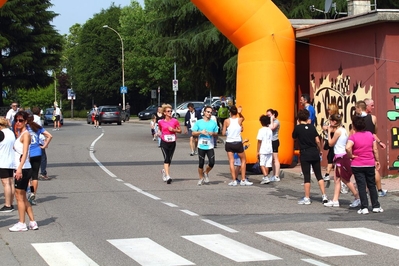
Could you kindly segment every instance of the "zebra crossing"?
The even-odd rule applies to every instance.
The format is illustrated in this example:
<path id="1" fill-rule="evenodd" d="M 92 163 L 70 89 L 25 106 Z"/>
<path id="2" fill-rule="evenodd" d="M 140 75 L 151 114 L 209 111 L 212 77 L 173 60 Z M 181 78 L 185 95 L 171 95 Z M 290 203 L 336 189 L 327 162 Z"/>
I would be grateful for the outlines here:
<path id="1" fill-rule="evenodd" d="M 143 266 L 164 265 L 196 265 L 195 261 L 184 258 L 184 254 L 177 254 L 169 249 L 174 247 L 172 243 L 170 247 L 161 245 L 149 238 L 110 239 L 105 241 L 113 246 L 118 250 L 128 256 L 138 264 Z M 238 262 L 256 262 L 265 261 L 284 260 L 284 258 L 279 257 L 274 254 L 270 254 L 265 250 L 261 250 L 235 240 L 221 234 L 206 234 L 202 235 L 184 235 L 180 237 L 184 240 L 196 244 L 202 253 L 205 250 L 215 253 L 223 257 L 229 261 Z M 291 247 L 297 250 L 311 254 L 321 258 L 343 256 L 365 256 L 369 255 L 356 249 L 357 245 L 354 245 L 353 249 L 310 236 L 293 230 L 269 231 L 255 232 L 255 234 L 265 237 L 265 246 L 272 241 Z M 54 242 L 50 243 L 31 243 L 36 251 L 48 265 L 53 266 L 63 265 L 67 266 L 71 265 L 101 265 L 93 259 L 87 256 L 73 242 Z M 394 235 L 362 227 L 357 228 L 346 228 L 324 229 L 327 233 L 343 235 L 392 249 L 399 250 L 399 236 Z M 313 259 L 305 258 L 301 260 L 314 265 L 328 265 L 323 263 L 319 263 Z M 237 254 L 237 250 L 242 251 Z"/>

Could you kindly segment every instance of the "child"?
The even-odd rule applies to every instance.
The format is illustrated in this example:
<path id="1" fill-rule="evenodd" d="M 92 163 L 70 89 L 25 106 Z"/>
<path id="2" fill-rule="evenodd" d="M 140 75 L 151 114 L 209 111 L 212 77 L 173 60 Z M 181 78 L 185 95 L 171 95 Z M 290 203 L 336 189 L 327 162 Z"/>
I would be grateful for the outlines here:
<path id="1" fill-rule="evenodd" d="M 241 170 L 241 161 L 237 153 L 235 153 L 233 154 L 234 158 L 234 163 L 236 175 L 238 177 L 239 174 Z M 242 141 L 242 142 L 244 146 L 244 151 L 249 148 L 250 145 L 249 142 L 246 146 L 245 143 L 246 143 L 250 140 L 246 139 Z M 241 181 L 237 178 L 237 183 L 238 183 Z"/>
<path id="2" fill-rule="evenodd" d="M 156 141 L 157 139 L 157 134 L 155 129 L 156 127 L 156 116 L 154 115 L 153 114 L 150 122 L 151 129 L 151 133 L 153 137 L 153 141 Z"/>
<path id="3" fill-rule="evenodd" d="M 272 167 L 273 152 L 272 145 L 272 131 L 269 127 L 271 121 L 270 116 L 262 115 L 259 120 L 262 126 L 263 127 L 259 129 L 257 137 L 258 142 L 257 145 L 257 153 L 259 160 L 260 167 L 263 175 L 263 177 L 260 184 L 267 184 L 271 182 L 268 177 L 269 171 L 269 167 Z"/>

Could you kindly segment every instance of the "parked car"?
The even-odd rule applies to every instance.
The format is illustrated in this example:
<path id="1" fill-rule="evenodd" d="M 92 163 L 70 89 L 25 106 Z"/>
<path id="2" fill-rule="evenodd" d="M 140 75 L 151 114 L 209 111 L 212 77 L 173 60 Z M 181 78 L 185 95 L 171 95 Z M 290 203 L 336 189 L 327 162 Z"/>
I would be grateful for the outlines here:
<path id="1" fill-rule="evenodd" d="M 92 109 L 88 112 L 87 113 L 87 124 L 94 124 L 94 123 L 92 119 L 93 109 Z"/>
<path id="2" fill-rule="evenodd" d="M 119 106 L 112 106 L 108 105 L 106 106 L 100 106 L 98 107 L 99 111 L 99 125 L 101 125 L 103 123 L 117 123 L 117 125 L 121 125 L 122 123 L 122 114 L 118 107 Z"/>
<path id="3" fill-rule="evenodd" d="M 44 115 L 44 125 L 46 125 L 53 124 L 54 122 L 52 118 L 53 118 L 53 116 L 54 108 L 47 108 L 46 110 L 45 108 Z M 60 124 L 63 125 L 63 116 L 61 112 L 60 120 Z"/>
<path id="4" fill-rule="evenodd" d="M 188 107 L 187 107 L 189 103 L 193 103 L 195 109 L 201 109 L 204 107 L 204 103 L 199 101 L 188 101 L 182 103 L 176 107 L 176 114 L 174 110 L 172 112 L 172 116 L 176 118 L 185 117 L 186 114 L 188 110 Z"/>
<path id="5" fill-rule="evenodd" d="M 158 106 L 154 105 L 150 105 L 144 110 L 139 112 L 138 115 L 139 119 L 142 120 L 151 119 L 152 117 L 152 115 L 156 114 L 158 109 Z"/>

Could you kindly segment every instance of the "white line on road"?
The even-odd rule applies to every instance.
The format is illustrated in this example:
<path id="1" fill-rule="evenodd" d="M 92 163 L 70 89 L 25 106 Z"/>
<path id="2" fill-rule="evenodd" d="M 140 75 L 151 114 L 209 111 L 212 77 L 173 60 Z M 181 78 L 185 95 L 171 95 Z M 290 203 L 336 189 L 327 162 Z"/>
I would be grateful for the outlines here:
<path id="1" fill-rule="evenodd" d="M 146 192 L 139 188 L 129 183 L 124 183 L 125 185 L 134 190 L 146 196 L 156 200 L 160 200 L 160 198 L 147 192 Z"/>
<path id="2" fill-rule="evenodd" d="M 365 228 L 339 228 L 337 229 L 329 229 L 329 230 L 343 234 L 363 240 L 373 243 L 381 245 L 387 247 L 399 250 L 399 237 L 397 236 L 381 232 Z"/>
<path id="3" fill-rule="evenodd" d="M 90 147 L 90 156 L 95 163 L 104 171 L 110 176 L 114 178 L 118 177 L 115 175 L 110 171 L 99 161 L 97 159 L 94 155 L 94 148 L 95 144 L 104 134 L 103 132 L 97 139 L 93 141 Z"/>
<path id="4" fill-rule="evenodd" d="M 199 215 L 195 213 L 188 210 L 179 210 L 191 216 L 199 216 Z"/>
<path id="5" fill-rule="evenodd" d="M 237 262 L 261 261 L 272 260 L 278 260 L 282 258 L 280 258 L 249 246 L 226 237 L 220 234 L 215 234 L 211 235 L 201 235 L 181 236 L 184 238 L 211 251 Z"/>
<path id="6" fill-rule="evenodd" d="M 232 233 L 236 233 L 239 232 L 235 230 L 226 226 L 213 221 L 208 219 L 201 219 L 205 222 L 212 225 L 229 232 Z"/>
<path id="7" fill-rule="evenodd" d="M 266 237 L 285 244 L 300 250 L 322 257 L 342 256 L 363 255 L 367 254 L 353 250 L 319 239 L 291 230 L 286 231 L 274 231 L 256 232 L 259 234 Z"/>
<path id="8" fill-rule="evenodd" d="M 312 259 L 301 259 L 301 260 L 313 265 L 320 266 L 331 266 L 328 264 L 326 264 L 322 262 Z"/>
<path id="9" fill-rule="evenodd" d="M 85 266 L 94 266 L 99 264 L 96 263 L 82 252 L 82 251 L 71 242 L 56 242 L 52 243 L 32 243 L 32 245 L 49 266 L 57 266 L 61 265 L 66 266 L 74 266 L 78 265 Z"/>
<path id="10" fill-rule="evenodd" d="M 176 207 L 174 208 L 178 207 L 178 206 L 172 203 L 168 202 L 161 202 L 164 204 L 170 207 Z"/>
<path id="11" fill-rule="evenodd" d="M 110 243 L 141 265 L 146 266 L 167 265 L 195 265 L 195 264 L 176 254 L 160 245 L 152 240 L 148 238 L 136 238 L 134 239 L 122 239 L 106 240 Z"/>

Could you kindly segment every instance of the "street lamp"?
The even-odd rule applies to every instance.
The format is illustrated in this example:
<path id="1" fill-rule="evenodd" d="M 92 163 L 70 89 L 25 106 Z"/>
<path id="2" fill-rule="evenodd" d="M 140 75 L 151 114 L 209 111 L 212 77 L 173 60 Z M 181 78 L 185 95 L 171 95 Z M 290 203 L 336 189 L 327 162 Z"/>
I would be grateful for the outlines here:
<path id="1" fill-rule="evenodd" d="M 120 39 L 121 43 L 122 61 L 121 60 L 122 68 L 122 84 L 123 90 L 124 90 L 122 94 L 123 96 L 123 104 L 122 108 L 124 111 L 125 107 L 125 86 L 124 69 L 124 47 L 123 40 L 120 34 L 116 30 L 111 27 L 107 26 L 109 25 L 104 25 L 103 28 L 107 28 L 113 31 L 117 34 Z"/>

